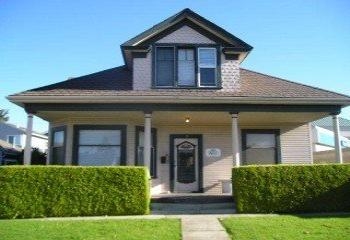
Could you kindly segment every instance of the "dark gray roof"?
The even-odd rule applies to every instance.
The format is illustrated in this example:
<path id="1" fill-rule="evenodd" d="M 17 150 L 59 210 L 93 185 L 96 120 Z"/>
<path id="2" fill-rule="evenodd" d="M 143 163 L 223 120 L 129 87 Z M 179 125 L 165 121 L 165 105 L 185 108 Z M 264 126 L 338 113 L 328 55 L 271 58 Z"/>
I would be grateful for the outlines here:
<path id="1" fill-rule="evenodd" d="M 206 19 L 188 8 L 186 8 L 181 11 L 166 19 L 134 37 L 121 45 L 122 48 L 133 46 L 140 41 L 145 38 L 155 33 L 158 34 L 163 31 L 176 22 L 180 19 L 185 19 L 190 17 L 214 30 L 226 38 L 238 43 L 243 50 L 248 51 L 252 50 L 253 47 L 243 41 L 212 22 Z"/>
<path id="2" fill-rule="evenodd" d="M 321 127 L 329 130 L 333 131 L 333 121 L 331 116 L 327 117 L 317 120 L 311 123 L 315 126 Z M 350 120 L 345 118 L 339 117 L 339 126 L 341 131 L 350 131 Z"/>
<path id="3" fill-rule="evenodd" d="M 12 96 L 97 96 L 101 95 L 108 96 L 189 96 L 212 97 L 219 97 L 223 96 L 228 97 L 267 98 L 286 99 L 295 98 L 312 99 L 343 100 L 350 103 L 350 97 L 344 95 L 329 91 L 286 80 L 268 75 L 245 69 L 240 69 L 240 79 L 235 83 L 237 87 L 230 89 L 217 89 L 213 90 L 207 89 L 164 89 L 132 90 L 132 73 L 125 66 L 121 66 L 103 71 L 42 87 L 23 92 Z"/>
<path id="4" fill-rule="evenodd" d="M 53 90 L 65 90 L 72 91 L 91 90 L 95 91 L 106 90 L 132 90 L 132 74 L 130 70 L 125 66 L 121 66 L 86 75 L 69 79 L 68 80 L 45 86 L 33 89 L 27 92 L 43 92 Z"/>

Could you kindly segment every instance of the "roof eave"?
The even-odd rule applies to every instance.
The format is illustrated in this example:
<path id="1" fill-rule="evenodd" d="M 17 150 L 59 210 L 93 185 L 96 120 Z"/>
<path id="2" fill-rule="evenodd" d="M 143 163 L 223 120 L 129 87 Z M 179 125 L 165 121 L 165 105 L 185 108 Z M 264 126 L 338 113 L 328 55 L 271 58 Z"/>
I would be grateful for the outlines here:
<path id="1" fill-rule="evenodd" d="M 344 107 L 350 106 L 350 99 L 334 98 L 331 99 L 327 98 L 282 98 L 260 97 L 243 97 L 221 96 L 214 96 L 210 97 L 202 96 L 164 96 L 150 95 L 146 96 L 124 95 L 93 95 L 95 96 L 87 95 L 51 96 L 36 96 L 12 95 L 7 97 L 8 100 L 17 105 L 22 107 L 27 103 L 151 103 L 191 103 L 195 104 L 199 103 L 228 104 L 277 104 L 290 105 L 294 104 L 299 105 L 336 105 Z"/>

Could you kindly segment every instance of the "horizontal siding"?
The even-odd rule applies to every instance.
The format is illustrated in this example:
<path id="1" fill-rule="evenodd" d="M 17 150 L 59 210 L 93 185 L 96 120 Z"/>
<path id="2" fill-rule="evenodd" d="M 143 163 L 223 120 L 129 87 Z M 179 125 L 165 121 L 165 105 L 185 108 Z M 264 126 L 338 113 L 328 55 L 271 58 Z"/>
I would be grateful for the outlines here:
<path id="1" fill-rule="evenodd" d="M 301 126 L 287 127 L 281 127 L 281 134 L 280 138 L 281 142 L 281 162 L 284 164 L 308 164 L 312 163 L 312 151 L 310 131 L 308 123 Z"/>
<path id="2" fill-rule="evenodd" d="M 229 180 L 231 177 L 231 169 L 233 165 L 231 143 L 232 139 L 231 134 L 231 125 L 211 126 L 206 126 L 178 125 L 174 126 L 162 125 L 152 125 L 152 127 L 157 128 L 158 139 L 157 164 L 158 178 L 152 180 L 152 193 L 161 193 L 170 191 L 170 180 L 169 157 L 170 151 L 169 147 L 170 141 L 169 134 L 201 134 L 203 137 L 203 186 L 206 193 L 211 194 L 220 194 L 222 190 L 221 180 Z M 300 126 L 241 126 L 242 129 L 280 129 L 281 133 L 281 162 L 289 164 L 294 163 L 312 163 L 310 136 L 308 124 Z M 127 118 L 124 116 L 117 119 L 89 118 L 78 118 L 52 123 L 51 127 L 63 125 L 68 125 L 67 130 L 68 135 L 66 152 L 67 164 L 71 164 L 72 156 L 73 125 L 77 124 L 102 124 L 127 125 L 127 165 L 134 165 L 135 151 L 135 126 L 142 126 L 143 122 L 139 119 Z M 205 156 L 205 148 L 220 148 L 222 156 L 218 158 L 210 158 Z M 166 156 L 168 161 L 164 164 L 160 163 L 161 156 Z"/>

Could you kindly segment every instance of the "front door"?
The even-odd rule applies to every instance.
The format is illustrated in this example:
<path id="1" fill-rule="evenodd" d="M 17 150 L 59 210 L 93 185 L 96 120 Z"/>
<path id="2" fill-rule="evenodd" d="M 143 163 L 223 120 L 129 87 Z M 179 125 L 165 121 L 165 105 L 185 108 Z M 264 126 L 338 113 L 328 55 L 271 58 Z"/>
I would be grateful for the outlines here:
<path id="1" fill-rule="evenodd" d="M 175 138 L 173 143 L 174 161 L 174 188 L 175 192 L 180 193 L 184 193 L 199 192 L 199 163 L 198 159 L 199 153 L 199 143 L 198 138 Z"/>

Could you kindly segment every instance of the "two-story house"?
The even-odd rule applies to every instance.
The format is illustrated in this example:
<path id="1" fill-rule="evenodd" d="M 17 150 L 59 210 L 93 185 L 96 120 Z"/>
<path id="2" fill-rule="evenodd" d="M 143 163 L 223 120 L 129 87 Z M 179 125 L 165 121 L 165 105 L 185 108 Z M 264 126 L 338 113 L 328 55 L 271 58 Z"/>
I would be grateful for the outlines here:
<path id="1" fill-rule="evenodd" d="M 175 192 L 201 192 L 217 194 L 222 192 L 223 184 L 230 179 L 232 166 L 255 164 L 313 164 L 310 122 L 329 115 L 333 117 L 335 130 L 338 126 L 337 116 L 343 107 L 350 105 L 350 97 L 344 95 L 296 83 L 239 67 L 252 49 L 250 45 L 189 9 L 185 9 L 122 44 L 121 49 L 125 65 L 12 95 L 8 97 L 10 101 L 23 107 L 28 114 L 28 130 L 32 127 L 32 114 L 49 121 L 50 135 L 49 164 L 86 165 L 144 165 L 149 167 L 152 178 L 152 193 Z M 339 139 L 339 131 L 335 131 L 335 138 L 338 162 L 341 162 L 341 151 Z M 30 163 L 30 156 L 26 154 L 26 163 Z"/>
<path id="2" fill-rule="evenodd" d="M 11 145 L 15 148 L 23 149 L 25 148 L 26 136 L 26 129 L 9 123 L 1 122 L 0 123 L 0 140 L 1 140 L 5 141 Z M 39 149 L 42 152 L 46 152 L 48 147 L 48 137 L 47 135 L 32 131 L 31 142 L 31 147 Z"/>

